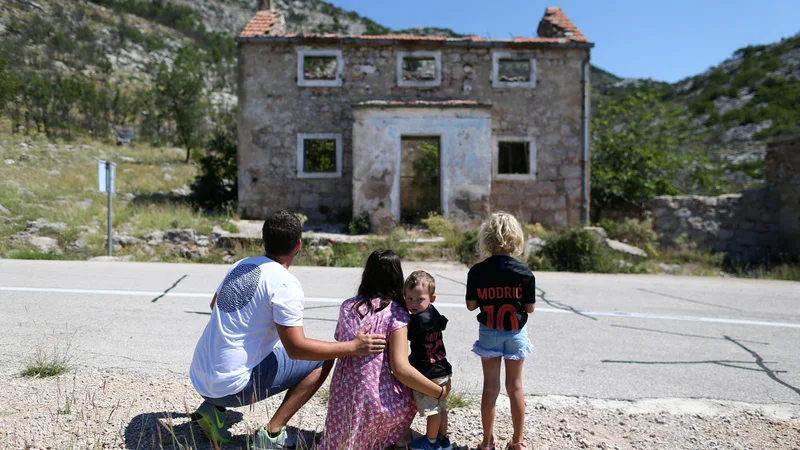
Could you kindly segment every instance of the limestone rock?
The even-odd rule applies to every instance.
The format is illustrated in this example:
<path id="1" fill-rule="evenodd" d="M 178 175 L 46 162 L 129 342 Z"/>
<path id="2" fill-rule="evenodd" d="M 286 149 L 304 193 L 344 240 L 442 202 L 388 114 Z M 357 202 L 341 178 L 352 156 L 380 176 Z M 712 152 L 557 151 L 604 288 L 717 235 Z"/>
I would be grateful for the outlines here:
<path id="1" fill-rule="evenodd" d="M 108 256 L 102 256 L 94 257 L 89 259 L 90 262 L 125 262 L 130 261 L 134 258 L 130 255 L 120 256 L 122 257 Z"/>
<path id="2" fill-rule="evenodd" d="M 190 259 L 195 260 L 208 255 L 209 251 L 208 247 L 178 247 L 178 253 L 181 257 Z"/>
<path id="3" fill-rule="evenodd" d="M 619 241 L 611 239 L 606 239 L 605 244 L 612 250 L 616 252 L 623 253 L 629 256 L 644 258 L 648 257 L 647 253 L 643 250 L 637 247 L 629 245 Z"/>
<path id="4" fill-rule="evenodd" d="M 144 241 L 149 245 L 153 246 L 162 243 L 164 240 L 164 232 L 157 230 L 155 230 L 148 233 L 143 236 Z"/>
<path id="5" fill-rule="evenodd" d="M 605 229 L 601 227 L 584 227 L 584 229 L 593 233 L 602 241 L 603 241 L 609 238 Z"/>
<path id="6" fill-rule="evenodd" d="M 163 239 L 176 244 L 181 243 L 185 243 L 190 242 L 195 240 L 196 235 L 194 229 L 172 229 L 164 231 Z"/>
<path id="7" fill-rule="evenodd" d="M 171 192 L 172 195 L 178 197 L 187 197 L 191 196 L 192 193 L 191 189 L 188 185 L 184 185 L 180 187 L 173 189 Z"/>
<path id="8" fill-rule="evenodd" d="M 113 236 L 112 241 L 115 246 L 120 245 L 121 247 L 125 247 L 134 246 L 139 244 L 143 241 L 135 237 L 122 235 L 123 236 Z"/>
<path id="9" fill-rule="evenodd" d="M 85 250 L 88 246 L 88 241 L 86 235 L 81 235 L 74 241 L 68 244 L 67 247 L 69 250 L 76 251 L 81 251 Z"/>
<path id="10" fill-rule="evenodd" d="M 528 240 L 525 244 L 524 249 L 523 255 L 526 257 L 532 254 L 535 254 L 541 251 L 546 245 L 546 240 L 536 237 Z"/>
<path id="11" fill-rule="evenodd" d="M 36 233 L 43 229 L 49 229 L 57 232 L 61 232 L 66 231 L 67 227 L 66 223 L 58 222 L 50 222 L 42 218 L 32 221 L 28 221 L 26 225 L 25 233 L 35 234 Z"/>
<path id="12" fill-rule="evenodd" d="M 215 225 L 212 230 L 212 231 L 209 235 L 209 239 L 212 244 L 216 244 L 219 239 L 223 237 L 231 235 L 231 233 L 223 229 L 219 225 Z"/>
<path id="13" fill-rule="evenodd" d="M 38 236 L 22 232 L 12 236 L 11 238 L 13 246 L 21 246 L 26 245 L 34 247 L 38 252 L 46 254 L 61 254 L 62 252 L 58 245 L 58 241 L 54 238 Z"/>

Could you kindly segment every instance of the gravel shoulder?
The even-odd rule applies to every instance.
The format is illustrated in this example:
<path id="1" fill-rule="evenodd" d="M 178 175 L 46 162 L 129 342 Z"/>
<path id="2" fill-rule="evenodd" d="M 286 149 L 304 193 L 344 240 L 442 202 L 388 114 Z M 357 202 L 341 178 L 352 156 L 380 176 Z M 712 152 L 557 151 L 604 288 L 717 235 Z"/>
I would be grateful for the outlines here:
<path id="1" fill-rule="evenodd" d="M 182 380 L 171 376 L 146 378 L 121 371 L 99 371 L 95 369 L 78 369 L 56 378 L 29 379 L 7 369 L 0 373 L 0 449 L 54 448 L 207 449 L 209 444 L 186 419 L 199 400 L 188 379 Z M 664 399 L 618 401 L 556 396 L 528 396 L 526 434 L 532 449 L 575 449 L 579 448 L 622 449 L 800 449 L 800 405 L 782 404 L 768 405 L 689 399 Z M 226 448 L 247 448 L 248 438 L 257 427 L 265 423 L 281 400 L 278 396 L 254 406 L 229 410 L 227 419 L 235 438 Z M 450 431 L 457 448 L 475 448 L 480 438 L 479 397 L 463 396 L 466 405 L 450 412 Z M 323 388 L 290 424 L 300 430 L 302 440 L 309 443 L 323 429 L 328 389 Z M 507 397 L 501 396 L 498 403 L 497 431 L 498 447 L 504 446 L 512 431 Z M 416 431 L 424 430 L 424 422 L 417 418 L 413 426 Z"/>

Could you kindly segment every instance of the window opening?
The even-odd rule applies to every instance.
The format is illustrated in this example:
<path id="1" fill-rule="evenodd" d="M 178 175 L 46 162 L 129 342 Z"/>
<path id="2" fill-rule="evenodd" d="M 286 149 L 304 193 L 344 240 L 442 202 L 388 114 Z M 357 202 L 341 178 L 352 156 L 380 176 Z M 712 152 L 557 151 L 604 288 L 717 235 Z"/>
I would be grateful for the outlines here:
<path id="1" fill-rule="evenodd" d="M 530 82 L 531 67 L 531 63 L 530 59 L 500 59 L 498 62 L 498 75 L 499 81 L 506 82 Z"/>
<path id="2" fill-rule="evenodd" d="M 530 146 L 528 142 L 498 142 L 498 174 L 530 174 Z"/>
<path id="3" fill-rule="evenodd" d="M 403 80 L 409 81 L 413 80 L 420 81 L 432 81 L 436 80 L 436 61 L 434 57 L 404 57 L 402 62 Z"/>
<path id="4" fill-rule="evenodd" d="M 306 173 L 333 173 L 337 172 L 336 163 L 336 139 L 305 139 L 303 143 L 303 171 Z"/>

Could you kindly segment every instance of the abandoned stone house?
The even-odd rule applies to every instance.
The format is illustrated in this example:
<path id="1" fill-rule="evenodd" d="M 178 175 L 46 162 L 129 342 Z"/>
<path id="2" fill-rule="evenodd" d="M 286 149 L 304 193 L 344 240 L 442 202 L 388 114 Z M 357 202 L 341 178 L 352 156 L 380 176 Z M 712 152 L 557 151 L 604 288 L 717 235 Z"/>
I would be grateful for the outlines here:
<path id="1" fill-rule="evenodd" d="M 455 38 L 402 35 L 288 35 L 282 14 L 269 7 L 257 12 L 238 37 L 238 121 L 239 205 L 244 216 L 262 219 L 277 208 L 303 213 L 313 221 L 331 221 L 368 212 L 374 229 L 383 229 L 437 212 L 458 224 L 482 219 L 491 211 L 503 210 L 514 213 L 523 221 L 559 228 L 580 223 L 588 218 L 588 142 L 589 55 L 593 45 L 559 8 L 548 8 L 538 27 L 538 37 L 487 39 L 474 36 Z"/>

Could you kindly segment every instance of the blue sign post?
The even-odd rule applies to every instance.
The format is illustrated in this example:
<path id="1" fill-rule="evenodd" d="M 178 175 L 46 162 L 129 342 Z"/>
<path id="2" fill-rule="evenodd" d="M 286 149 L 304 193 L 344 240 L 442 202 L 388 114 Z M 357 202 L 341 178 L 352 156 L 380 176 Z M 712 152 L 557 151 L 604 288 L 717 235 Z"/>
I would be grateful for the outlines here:
<path id="1" fill-rule="evenodd" d="M 107 201 L 108 210 L 107 215 L 107 255 L 112 256 L 112 195 L 115 191 L 115 173 L 116 163 L 99 160 L 98 165 L 98 186 L 100 192 L 107 192 L 108 196 Z"/>

